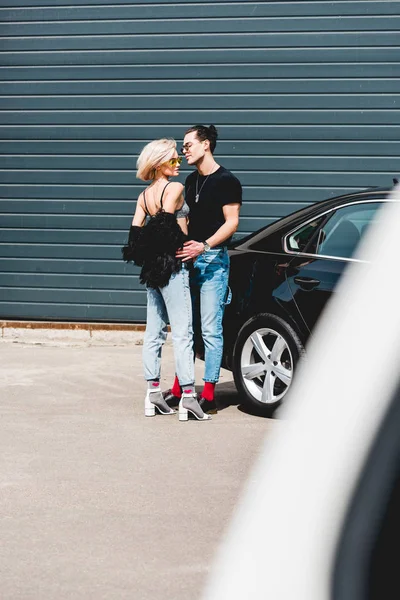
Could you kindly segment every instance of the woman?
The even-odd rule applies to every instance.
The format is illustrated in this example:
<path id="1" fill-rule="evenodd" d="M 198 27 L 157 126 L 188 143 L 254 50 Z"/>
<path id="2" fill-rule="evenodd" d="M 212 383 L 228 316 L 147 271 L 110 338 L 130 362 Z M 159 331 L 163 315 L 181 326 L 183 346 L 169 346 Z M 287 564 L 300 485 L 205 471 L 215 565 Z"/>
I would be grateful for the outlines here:
<path id="1" fill-rule="evenodd" d="M 159 139 L 149 143 L 143 149 L 137 161 L 137 178 L 152 183 L 139 195 L 127 245 L 123 249 L 124 260 L 132 261 L 142 267 L 140 279 L 147 286 L 147 320 L 143 351 L 144 374 L 149 386 L 145 399 L 145 416 L 155 416 L 156 410 L 163 415 L 176 413 L 167 404 L 160 389 L 161 351 L 167 336 L 168 320 L 171 327 L 176 373 L 183 391 L 179 403 L 179 420 L 186 421 L 190 412 L 199 420 L 208 420 L 209 416 L 204 413 L 198 403 L 195 391 L 194 376 L 192 312 L 188 268 L 175 255 L 178 248 L 182 247 L 187 231 L 188 208 L 183 197 L 183 186 L 178 182 L 171 182 L 169 178 L 178 176 L 181 160 L 178 156 L 175 139 Z"/>

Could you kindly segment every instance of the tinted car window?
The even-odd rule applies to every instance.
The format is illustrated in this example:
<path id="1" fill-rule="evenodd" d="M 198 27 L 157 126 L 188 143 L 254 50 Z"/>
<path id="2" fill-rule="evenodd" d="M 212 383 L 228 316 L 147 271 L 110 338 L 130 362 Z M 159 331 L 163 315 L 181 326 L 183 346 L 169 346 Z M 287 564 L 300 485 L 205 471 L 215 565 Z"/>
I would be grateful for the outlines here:
<path id="1" fill-rule="evenodd" d="M 377 210 L 382 206 L 380 202 L 347 206 L 336 210 L 330 218 L 324 225 L 318 240 L 318 245 L 316 249 L 316 254 L 321 255 L 348 258 L 352 257 L 359 243 L 361 238 L 373 220 Z"/>
<path id="2" fill-rule="evenodd" d="M 318 228 L 326 216 L 322 216 L 306 224 L 299 228 L 288 236 L 286 241 L 288 250 L 296 252 L 304 252 L 307 246 L 311 241 Z M 315 252 L 316 248 L 317 238 L 315 244 L 310 247 L 311 248 L 306 251 L 311 252 Z"/>

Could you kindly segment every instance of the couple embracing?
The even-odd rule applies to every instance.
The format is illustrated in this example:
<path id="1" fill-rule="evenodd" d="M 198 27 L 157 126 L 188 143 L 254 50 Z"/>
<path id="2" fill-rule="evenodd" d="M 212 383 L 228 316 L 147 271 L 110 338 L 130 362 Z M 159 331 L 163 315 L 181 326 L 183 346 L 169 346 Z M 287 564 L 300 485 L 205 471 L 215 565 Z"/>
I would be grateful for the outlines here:
<path id="1" fill-rule="evenodd" d="M 173 405 L 179 405 L 179 420 L 186 421 L 190 412 L 197 420 L 209 420 L 217 411 L 213 390 L 219 378 L 223 347 L 222 319 L 225 305 L 228 301 L 229 258 L 226 246 L 238 226 L 242 194 L 241 184 L 233 174 L 215 161 L 213 155 L 218 135 L 215 126 L 196 125 L 186 130 L 182 151 L 189 165 L 197 168 L 186 179 L 185 185 L 170 180 L 178 175 L 182 159 L 178 155 L 175 139 L 162 139 L 151 142 L 144 147 L 137 161 L 137 177 L 151 184 L 139 195 L 127 245 L 123 249 L 124 259 L 142 266 L 140 280 L 147 286 L 147 319 L 143 350 L 144 375 L 148 385 L 145 401 L 145 415 L 174 414 Z M 163 393 L 160 388 L 161 350 L 167 336 L 168 321 L 171 327 L 176 375 L 172 388 Z M 203 338 L 205 355 L 204 388 L 198 397 L 195 391 L 193 330 Z"/>

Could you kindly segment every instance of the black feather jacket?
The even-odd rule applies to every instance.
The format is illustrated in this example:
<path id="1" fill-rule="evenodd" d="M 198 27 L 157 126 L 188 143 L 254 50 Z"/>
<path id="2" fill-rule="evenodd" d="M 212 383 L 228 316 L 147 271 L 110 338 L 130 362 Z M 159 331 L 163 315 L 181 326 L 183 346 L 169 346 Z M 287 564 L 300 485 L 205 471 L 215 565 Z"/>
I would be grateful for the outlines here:
<path id="1" fill-rule="evenodd" d="M 122 248 L 123 260 L 127 262 L 133 262 L 138 266 L 142 267 L 140 275 L 140 282 L 152 288 L 165 287 L 173 273 L 179 272 L 183 262 L 175 257 L 176 251 L 183 246 L 186 237 L 178 224 L 174 214 L 166 212 L 161 209 L 149 219 L 144 227 L 131 226 L 129 234 L 128 244 Z"/>

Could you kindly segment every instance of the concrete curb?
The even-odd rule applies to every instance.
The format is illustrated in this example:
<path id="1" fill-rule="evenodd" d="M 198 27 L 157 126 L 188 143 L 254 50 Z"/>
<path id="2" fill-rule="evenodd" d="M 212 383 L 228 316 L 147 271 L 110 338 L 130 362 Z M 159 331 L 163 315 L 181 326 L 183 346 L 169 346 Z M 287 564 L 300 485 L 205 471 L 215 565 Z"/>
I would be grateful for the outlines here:
<path id="1" fill-rule="evenodd" d="M 99 345 L 110 346 L 133 345 L 142 345 L 145 328 L 145 324 L 95 323 L 20 321 L 4 321 L 0 321 L 1 333 L 0 341 L 6 343 L 16 343 L 50 345 L 68 345 L 90 346 Z"/>

